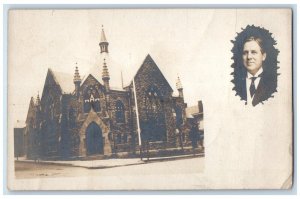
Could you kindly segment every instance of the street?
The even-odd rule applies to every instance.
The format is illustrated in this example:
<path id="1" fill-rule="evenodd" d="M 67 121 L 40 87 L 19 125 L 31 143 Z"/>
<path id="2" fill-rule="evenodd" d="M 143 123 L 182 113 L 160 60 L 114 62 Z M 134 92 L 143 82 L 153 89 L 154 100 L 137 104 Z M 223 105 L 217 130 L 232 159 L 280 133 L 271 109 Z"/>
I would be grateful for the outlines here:
<path id="1" fill-rule="evenodd" d="M 116 189 L 161 189 L 163 188 L 174 189 L 179 187 L 183 189 L 200 188 L 202 186 L 196 183 L 204 169 L 204 157 L 192 157 L 186 159 L 172 160 L 155 162 L 151 162 L 143 164 L 102 169 L 90 169 L 78 167 L 61 166 L 53 165 L 48 165 L 33 163 L 16 162 L 16 179 L 25 182 L 28 180 L 40 180 L 38 181 L 49 180 L 56 183 L 51 183 L 53 187 L 44 187 L 40 189 L 57 189 L 58 184 L 65 180 L 73 182 L 70 184 L 62 184 L 67 189 L 103 189 L 107 190 Z M 87 183 L 87 181 L 98 182 L 93 184 Z"/>

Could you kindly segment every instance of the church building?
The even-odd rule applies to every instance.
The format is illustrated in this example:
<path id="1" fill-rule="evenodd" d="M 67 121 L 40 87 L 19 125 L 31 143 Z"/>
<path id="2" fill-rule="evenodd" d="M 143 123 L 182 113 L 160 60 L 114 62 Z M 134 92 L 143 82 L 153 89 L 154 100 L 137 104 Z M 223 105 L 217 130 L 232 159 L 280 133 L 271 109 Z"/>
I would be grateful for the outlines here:
<path id="1" fill-rule="evenodd" d="M 150 55 L 146 55 L 137 72 L 133 75 L 129 84 L 125 86 L 121 83 L 115 83 L 110 75 L 110 71 L 115 70 L 113 63 L 109 55 L 109 43 L 102 28 L 100 44 L 100 57 L 98 65 L 91 68 L 90 72 L 82 78 L 77 65 L 73 75 L 57 72 L 49 68 L 47 74 L 41 97 L 31 98 L 24 131 L 25 135 L 25 153 L 28 159 L 40 158 L 45 159 L 62 159 L 99 156 L 107 156 L 125 154 L 134 154 L 139 153 L 139 144 L 147 143 L 151 150 L 175 148 L 181 145 L 189 145 L 186 111 L 187 105 L 184 100 L 183 88 L 178 76 L 176 85 L 179 95 L 175 96 L 172 88 Z M 115 77 L 115 81 L 121 81 Z"/>

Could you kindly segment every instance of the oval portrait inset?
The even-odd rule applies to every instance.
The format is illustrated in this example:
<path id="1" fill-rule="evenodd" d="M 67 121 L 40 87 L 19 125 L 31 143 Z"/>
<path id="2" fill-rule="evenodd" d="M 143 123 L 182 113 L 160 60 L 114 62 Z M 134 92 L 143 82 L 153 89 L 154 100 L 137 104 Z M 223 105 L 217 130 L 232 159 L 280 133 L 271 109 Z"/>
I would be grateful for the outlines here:
<path id="1" fill-rule="evenodd" d="M 263 28 L 252 25 L 252 26 L 249 25 L 244 29 L 235 37 L 235 41 L 232 41 L 234 45 L 232 49 L 234 63 L 232 64 L 233 72 L 233 78 L 232 82 L 234 85 L 233 89 L 237 95 L 249 105 L 255 106 L 268 100 L 277 90 L 278 63 L 277 58 L 280 51 L 275 48 L 276 42 L 269 31 Z"/>

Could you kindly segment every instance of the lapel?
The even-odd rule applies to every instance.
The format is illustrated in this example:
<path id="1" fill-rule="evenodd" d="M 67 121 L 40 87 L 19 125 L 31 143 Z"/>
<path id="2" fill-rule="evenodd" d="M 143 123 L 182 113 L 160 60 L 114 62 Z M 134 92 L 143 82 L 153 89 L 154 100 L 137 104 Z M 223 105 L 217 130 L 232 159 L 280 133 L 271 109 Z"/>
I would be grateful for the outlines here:
<path id="1" fill-rule="evenodd" d="M 247 92 L 246 83 L 246 79 L 247 78 L 243 77 L 241 83 L 242 81 L 241 95 L 240 93 L 242 100 L 248 101 L 247 100 Z"/>
<path id="2" fill-rule="evenodd" d="M 264 100 L 264 96 L 266 95 L 267 89 L 266 91 L 266 86 L 264 82 L 264 77 L 262 76 L 258 86 L 255 92 L 254 99 L 253 97 L 252 104 L 253 106 L 257 106 L 256 105 Z"/>

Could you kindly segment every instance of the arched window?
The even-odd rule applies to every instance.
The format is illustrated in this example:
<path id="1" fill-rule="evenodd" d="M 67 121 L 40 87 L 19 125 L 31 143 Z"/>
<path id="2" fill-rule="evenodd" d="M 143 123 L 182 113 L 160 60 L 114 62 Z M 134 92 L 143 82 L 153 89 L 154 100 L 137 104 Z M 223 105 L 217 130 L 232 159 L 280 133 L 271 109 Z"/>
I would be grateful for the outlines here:
<path id="1" fill-rule="evenodd" d="M 145 102 L 144 100 L 145 106 L 146 116 L 147 117 L 143 118 L 142 125 L 142 137 L 144 140 L 155 141 L 162 141 L 166 139 L 166 128 L 164 110 L 164 102 L 163 97 L 158 89 L 154 86 L 150 86 L 146 92 L 145 95 Z"/>
<path id="2" fill-rule="evenodd" d="M 84 94 L 84 113 L 88 113 L 91 109 L 92 107 L 95 112 L 99 112 L 100 110 L 100 96 L 98 90 L 94 87 L 96 86 L 89 86 L 85 89 Z"/>
<path id="3" fill-rule="evenodd" d="M 123 104 L 119 99 L 116 103 L 115 107 L 116 109 L 116 122 L 119 123 L 124 123 L 125 121 L 125 117 L 124 106 Z"/>

